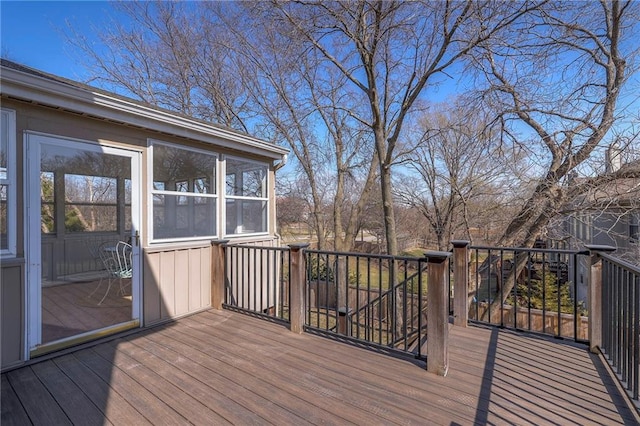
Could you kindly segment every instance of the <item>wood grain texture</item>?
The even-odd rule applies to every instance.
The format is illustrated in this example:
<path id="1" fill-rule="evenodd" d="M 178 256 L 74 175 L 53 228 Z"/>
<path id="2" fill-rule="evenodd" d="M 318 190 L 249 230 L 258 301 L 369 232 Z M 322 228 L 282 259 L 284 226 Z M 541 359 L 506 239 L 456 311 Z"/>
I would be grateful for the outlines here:
<path id="1" fill-rule="evenodd" d="M 117 282 L 113 285 L 102 304 L 97 305 L 107 290 L 106 279 L 101 285 L 99 280 L 46 287 L 42 288 L 42 339 L 43 343 L 51 342 L 59 339 L 73 336 L 85 332 L 117 324 L 131 320 L 132 315 L 131 298 L 119 294 L 119 286 Z M 128 296 L 130 293 L 130 284 L 126 289 Z M 100 285 L 97 291 L 90 297 L 91 293 Z"/>
<path id="2" fill-rule="evenodd" d="M 454 327 L 450 328 L 450 364 L 447 378 L 428 373 L 422 361 L 400 358 L 307 333 L 293 333 L 283 326 L 234 312 L 211 310 L 13 371 L 2 375 L 2 424 L 52 423 L 113 424 L 347 424 L 385 425 L 392 424 L 471 425 L 500 424 L 635 424 L 635 417 L 624 404 L 599 358 L 589 353 L 586 347 L 496 329 L 475 327 Z"/>

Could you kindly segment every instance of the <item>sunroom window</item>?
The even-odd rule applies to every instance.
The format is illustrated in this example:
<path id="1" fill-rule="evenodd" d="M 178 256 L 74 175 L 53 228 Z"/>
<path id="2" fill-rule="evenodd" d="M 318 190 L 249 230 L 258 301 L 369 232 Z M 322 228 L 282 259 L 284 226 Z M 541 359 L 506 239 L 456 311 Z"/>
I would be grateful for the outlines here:
<path id="1" fill-rule="evenodd" d="M 16 200 L 15 139 L 16 135 L 15 122 L 15 112 L 11 110 L 1 109 L 0 146 L 0 254 L 4 256 L 14 256 L 16 253 Z"/>
<path id="2" fill-rule="evenodd" d="M 152 148 L 153 175 L 152 179 L 153 185 L 151 189 L 153 204 L 152 209 L 153 219 L 152 240 L 169 240 L 193 238 L 209 238 L 217 236 L 216 220 L 217 202 L 216 186 L 215 182 L 217 155 L 209 152 L 154 142 Z"/>
<path id="3" fill-rule="evenodd" d="M 268 167 L 265 163 L 256 162 L 234 158 L 226 157 L 225 161 L 226 173 L 225 185 L 226 223 L 226 235 L 232 235 L 262 233 L 267 233 L 268 191 L 267 183 Z"/>

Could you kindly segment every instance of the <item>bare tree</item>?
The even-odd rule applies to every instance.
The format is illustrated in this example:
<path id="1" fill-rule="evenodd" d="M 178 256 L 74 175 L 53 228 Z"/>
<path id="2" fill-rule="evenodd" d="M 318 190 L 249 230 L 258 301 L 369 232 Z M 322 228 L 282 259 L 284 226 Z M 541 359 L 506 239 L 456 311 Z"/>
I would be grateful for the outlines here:
<path id="1" fill-rule="evenodd" d="M 376 176 L 375 155 L 361 124 L 351 116 L 350 112 L 358 108 L 357 99 L 342 89 L 345 85 L 345 77 L 327 68 L 326 59 L 297 40 L 272 14 L 267 3 L 244 4 L 231 15 L 227 5 L 208 4 L 209 9 L 214 11 L 232 35 L 237 57 L 244 62 L 242 73 L 247 90 L 262 121 L 259 129 L 273 139 L 286 141 L 295 155 L 300 178 L 306 180 L 312 202 L 311 211 L 319 248 L 325 248 L 326 224 L 331 223 L 334 249 L 347 251 L 352 250 L 362 210 L 374 185 Z M 327 205 L 331 205 L 331 222 L 327 221 Z M 241 20 L 245 25 L 237 25 Z"/>
<path id="2" fill-rule="evenodd" d="M 450 107 L 439 105 L 435 107 L 439 112 L 424 115 L 419 123 L 417 131 L 419 139 L 415 148 L 403 156 L 408 171 L 402 178 L 395 195 L 399 201 L 418 210 L 426 220 L 429 227 L 436 237 L 438 250 L 447 250 L 452 236 L 462 235 L 471 240 L 470 207 L 481 207 L 478 201 L 482 198 L 497 198 L 501 192 L 503 196 L 515 182 L 509 166 L 516 166 L 520 161 L 520 157 L 517 153 L 510 158 L 500 149 L 499 138 L 495 133 L 485 127 L 488 121 L 479 110 L 465 110 L 461 105 Z M 473 215 L 477 215 L 480 209 L 474 210 Z"/>
<path id="3" fill-rule="evenodd" d="M 594 152 L 614 123 L 618 98 L 629 71 L 626 61 L 632 49 L 625 37 L 635 5 L 631 2 L 589 3 L 589 12 L 585 13 L 585 4 L 547 4 L 539 13 L 527 15 L 517 36 L 511 35 L 500 44 L 486 44 L 477 58 L 477 62 L 488 83 L 483 99 L 500 112 L 500 123 L 508 136 L 514 136 L 513 126 L 527 127 L 528 132 L 526 143 L 530 152 L 538 158 L 542 177 L 528 200 L 503 234 L 500 244 L 529 246 L 540 234 L 565 197 L 562 185 L 569 175 Z M 512 141 L 521 144 L 522 138 L 516 136 Z"/>
<path id="4" fill-rule="evenodd" d="M 548 2 L 534 12 L 524 15 L 511 30 L 481 44 L 473 53 L 473 66 L 481 73 L 476 85 L 485 87 L 480 99 L 487 106 L 498 112 L 496 123 L 507 141 L 528 150 L 534 168 L 538 175 L 535 186 L 507 227 L 498 243 L 505 246 L 530 246 L 545 232 L 545 228 L 567 200 L 587 187 L 566 185 L 573 172 L 577 172 L 605 141 L 615 123 L 624 113 L 619 104 L 624 84 L 634 69 L 633 61 L 637 52 L 638 3 L 631 1 L 603 1 L 597 2 Z M 503 290 L 505 298 L 515 283 L 511 278 Z"/>
<path id="5" fill-rule="evenodd" d="M 112 5 L 117 12 L 128 17 L 126 25 L 114 17 L 110 26 L 94 30 L 102 42 L 97 45 L 76 31 L 70 22 L 67 29 L 68 41 L 82 52 L 81 61 L 85 63 L 94 77 L 90 80 L 119 93 L 138 98 L 145 102 L 196 117 L 213 121 L 239 130 L 248 131 L 247 120 L 251 119 L 251 111 L 242 81 L 237 79 L 238 66 L 225 38 L 226 32 L 220 30 L 221 25 L 216 25 L 215 15 L 208 13 L 206 8 L 195 8 L 187 3 L 173 2 L 117 2 Z"/>
<path id="6" fill-rule="evenodd" d="M 475 46 L 491 38 L 494 33 L 509 26 L 516 17 L 526 13 L 536 5 L 528 3 L 499 3 L 490 5 L 473 2 L 404 2 L 382 1 L 334 2 L 311 1 L 307 2 L 273 2 L 273 13 L 279 13 L 294 30 L 293 34 L 318 52 L 348 80 L 344 90 L 360 95 L 362 105 L 366 105 L 366 110 L 356 109 L 352 115 L 369 129 L 377 155 L 388 253 L 397 254 L 397 241 L 393 205 L 391 171 L 404 124 L 423 96 L 426 88 L 445 75 L 445 71 L 455 64 Z"/>
<path id="7" fill-rule="evenodd" d="M 307 181 L 312 208 L 311 212 L 319 247 L 324 249 L 328 234 L 332 234 L 336 249 L 349 250 L 353 247 L 360 215 L 375 182 L 377 161 L 367 133 L 362 131 L 363 125 L 351 116 L 360 101 L 341 89 L 345 84 L 345 77 L 327 67 L 325 58 L 297 41 L 293 35 L 280 25 L 266 3 L 223 3 L 205 2 L 196 4 L 131 2 L 116 4 L 117 9 L 128 16 L 134 24 L 126 27 L 118 23 L 100 32 L 103 46 L 96 48 L 80 37 L 70 39 L 86 53 L 93 66 L 95 79 L 104 85 L 110 85 L 150 103 L 246 131 L 251 126 L 253 132 L 270 140 L 286 142 L 295 154 L 300 179 Z M 326 205 L 333 205 L 328 221 Z"/>
<path id="8" fill-rule="evenodd" d="M 616 248 L 615 256 L 635 264 L 640 264 L 640 238 L 639 234 L 640 214 L 640 143 L 640 133 L 634 132 L 632 126 L 626 134 L 616 134 L 616 139 L 607 149 L 607 154 L 592 168 L 597 171 L 595 176 L 587 177 L 572 176 L 569 183 L 568 198 L 550 232 L 553 238 L 569 243 L 571 247 L 581 247 L 586 244 L 605 244 Z"/>

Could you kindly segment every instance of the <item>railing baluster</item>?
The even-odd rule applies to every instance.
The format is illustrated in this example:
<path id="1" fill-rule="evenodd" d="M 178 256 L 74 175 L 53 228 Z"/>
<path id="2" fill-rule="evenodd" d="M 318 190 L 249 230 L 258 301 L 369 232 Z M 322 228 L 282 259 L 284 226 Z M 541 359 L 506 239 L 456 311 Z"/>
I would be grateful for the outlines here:
<path id="1" fill-rule="evenodd" d="M 423 324 L 424 259 L 298 249 L 298 262 L 302 259 L 303 271 L 296 270 L 297 289 L 296 326 L 331 333 L 341 329 L 344 337 L 406 353 L 415 345 L 414 356 L 425 359 L 420 343 L 427 324 Z M 569 278 L 568 262 L 573 264 L 573 340 L 580 340 L 578 291 L 579 257 L 586 253 L 566 250 L 518 249 L 471 247 L 475 256 L 475 267 L 476 321 L 480 320 L 480 298 L 487 301 L 484 314 L 488 314 L 488 323 L 495 323 L 491 310 L 501 306 L 499 326 L 509 326 L 512 317 L 505 315 L 502 300 L 508 300 L 513 310 L 513 327 L 520 328 L 523 320 L 519 317 L 519 299 L 527 301 L 528 330 L 547 332 L 562 339 L 571 333 L 563 329 L 562 307 L 562 291 Z M 590 343 L 599 347 L 621 379 L 630 395 L 638 402 L 640 374 L 640 269 L 602 253 L 603 248 L 588 247 L 592 256 L 589 282 L 593 289 L 598 288 L 600 293 L 590 293 Z M 292 321 L 292 285 L 294 269 L 301 264 L 293 265 L 290 248 L 223 244 L 217 243 L 214 259 L 223 258 L 214 267 L 215 288 L 224 307 Z M 540 274 L 542 285 L 542 327 L 533 326 L 532 296 L 534 271 Z M 450 266 L 448 261 L 442 267 L 443 314 L 447 313 L 451 286 L 449 282 Z M 556 298 L 546 288 L 547 274 L 556 275 Z M 505 291 L 505 275 L 516 280 L 510 294 Z M 518 278 L 526 277 L 526 287 L 517 288 Z M 501 286 L 498 292 L 493 289 L 492 275 Z M 553 327 L 553 303 L 556 307 L 557 326 Z M 487 253 L 486 259 L 480 262 L 481 250 Z M 352 287 L 349 279 L 355 269 L 355 279 Z M 508 270 L 504 262 L 510 260 L 513 266 Z M 490 288 L 485 300 L 484 284 Z M 455 297 L 468 297 L 463 290 Z M 365 278 L 360 275 L 366 263 Z M 313 296 L 310 290 L 313 285 L 317 291 Z M 342 308 L 345 315 L 340 319 L 339 312 Z M 337 327 L 342 318 L 344 326 Z M 551 325 L 547 327 L 547 315 Z"/>
<path id="2" fill-rule="evenodd" d="M 630 333 L 632 332 L 632 287 L 630 284 L 630 271 L 623 271 L 625 292 L 624 321 L 624 331 L 623 348 L 629 348 L 633 338 Z M 632 370 L 630 364 L 633 360 L 629 350 L 623 350 L 623 371 L 622 375 L 623 381 L 630 383 L 630 377 L 629 375 Z"/>
<path id="3" fill-rule="evenodd" d="M 504 275 L 504 250 L 501 249 L 499 252 L 499 270 L 496 272 L 499 273 L 499 277 L 498 282 L 501 282 L 500 289 L 500 312 L 499 310 L 500 316 L 500 326 L 503 327 L 505 326 L 504 321 L 504 288 L 505 284 Z M 510 275 L 509 278 L 510 280 Z"/>
<path id="4" fill-rule="evenodd" d="M 542 274 L 541 278 L 542 286 L 542 332 L 546 334 L 546 322 L 547 324 L 546 317 L 546 260 L 545 253 L 542 253 Z"/>
<path id="5" fill-rule="evenodd" d="M 355 311 L 357 312 L 360 307 L 360 263 L 361 257 L 358 256 L 356 264 L 356 296 Z M 356 316 L 356 337 L 360 339 L 360 322 Z"/>
<path id="6" fill-rule="evenodd" d="M 373 312 L 373 308 L 371 302 L 371 258 L 367 256 L 367 303 L 365 313 L 365 323 L 366 341 L 372 341 L 373 337 L 372 328 L 374 323 Z"/>
<path id="7" fill-rule="evenodd" d="M 383 304 L 379 302 L 378 311 L 378 344 L 382 344 L 382 318 Z M 378 258 L 378 288 L 381 295 L 382 287 L 382 258 Z M 379 300 L 382 302 L 382 299 Z"/>
<path id="8" fill-rule="evenodd" d="M 475 249 L 475 280 L 474 278 L 475 284 L 475 320 L 480 321 L 479 312 L 479 305 L 480 299 L 479 288 L 480 284 L 479 267 L 479 249 Z"/>
<path id="9" fill-rule="evenodd" d="M 632 360 L 634 373 L 632 379 L 633 398 L 636 402 L 639 401 L 640 375 L 640 274 L 636 273 L 634 279 L 634 291 L 631 300 L 635 301 L 633 308 L 634 312 L 632 320 L 633 352 Z"/>
<path id="10" fill-rule="evenodd" d="M 578 279 L 578 271 L 577 267 L 578 259 L 577 254 L 573 254 L 571 255 L 573 266 L 573 322 L 573 330 L 574 340 L 577 341 L 579 340 L 578 331 L 578 321 L 580 318 L 578 310 L 578 289 L 577 285 Z M 569 272 L 567 270 L 567 275 Z"/>
<path id="11" fill-rule="evenodd" d="M 528 290 L 527 297 L 527 303 L 528 325 L 528 330 L 532 332 L 532 305 L 531 300 L 532 294 L 531 290 L 532 280 L 532 275 L 533 265 L 531 257 L 532 253 L 529 251 L 527 254 L 527 286 Z"/>

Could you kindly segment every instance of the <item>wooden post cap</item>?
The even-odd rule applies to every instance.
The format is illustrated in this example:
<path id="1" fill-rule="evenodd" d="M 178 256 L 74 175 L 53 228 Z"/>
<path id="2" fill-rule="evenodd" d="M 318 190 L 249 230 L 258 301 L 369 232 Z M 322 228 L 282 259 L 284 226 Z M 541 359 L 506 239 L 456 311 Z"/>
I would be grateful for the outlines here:
<path id="1" fill-rule="evenodd" d="M 470 241 L 466 240 L 452 240 L 451 243 L 452 244 L 454 248 L 462 248 L 466 247 L 470 245 Z"/>
<path id="2" fill-rule="evenodd" d="M 435 251 L 428 251 L 424 253 L 424 255 L 428 260 L 429 262 L 436 263 L 441 263 L 448 259 L 452 254 L 451 252 Z"/>

